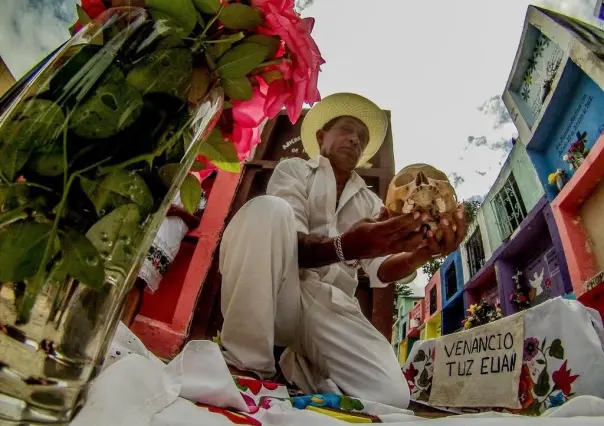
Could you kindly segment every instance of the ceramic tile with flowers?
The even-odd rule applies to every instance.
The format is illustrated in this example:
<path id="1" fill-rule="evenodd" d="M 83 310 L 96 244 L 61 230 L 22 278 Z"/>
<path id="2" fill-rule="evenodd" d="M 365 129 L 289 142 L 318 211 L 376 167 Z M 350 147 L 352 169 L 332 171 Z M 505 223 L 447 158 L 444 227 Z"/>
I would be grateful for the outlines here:
<path id="1" fill-rule="evenodd" d="M 518 394 L 522 409 L 517 412 L 529 415 L 537 415 L 550 408 L 560 406 L 573 396 L 572 385 L 580 376 L 572 374 L 572 368 L 568 365 L 568 361 L 565 357 L 565 350 L 561 339 L 554 339 L 550 344 L 545 337 L 541 342 L 538 337 L 527 337 L 524 342 L 523 363 Z"/>
<path id="2" fill-rule="evenodd" d="M 431 346 L 417 350 L 413 356 L 413 360 L 409 365 L 407 369 L 403 369 L 403 374 L 408 383 L 411 394 L 411 400 L 420 401 L 428 402 L 432 384 L 432 379 L 434 371 L 435 350 L 433 341 L 416 342 L 418 346 L 425 343 Z"/>

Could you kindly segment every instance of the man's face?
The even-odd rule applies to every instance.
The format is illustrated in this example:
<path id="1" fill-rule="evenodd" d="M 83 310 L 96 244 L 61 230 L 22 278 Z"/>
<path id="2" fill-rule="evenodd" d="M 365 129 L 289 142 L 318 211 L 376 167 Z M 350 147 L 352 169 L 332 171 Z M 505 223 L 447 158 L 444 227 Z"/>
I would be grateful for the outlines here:
<path id="1" fill-rule="evenodd" d="M 364 123 L 357 119 L 352 117 L 345 116 L 338 118 L 332 126 L 326 130 L 321 129 L 317 133 L 317 137 L 321 150 L 321 154 L 325 157 L 329 159 L 333 167 L 343 171 L 350 171 L 354 170 L 368 143 L 369 139 L 369 133 L 367 128 Z"/>

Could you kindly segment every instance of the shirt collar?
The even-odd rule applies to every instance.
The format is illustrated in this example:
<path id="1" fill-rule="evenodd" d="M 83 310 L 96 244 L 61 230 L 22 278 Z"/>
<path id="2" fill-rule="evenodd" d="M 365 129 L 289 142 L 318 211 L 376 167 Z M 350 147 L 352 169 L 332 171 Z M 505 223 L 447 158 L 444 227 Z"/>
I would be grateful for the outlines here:
<path id="1" fill-rule="evenodd" d="M 311 168 L 316 169 L 320 167 L 326 167 L 331 168 L 331 164 L 327 158 L 319 154 L 314 158 L 308 160 L 307 163 Z M 349 182 L 355 186 L 359 191 L 363 188 L 367 188 L 365 181 L 354 171 L 353 171 L 349 180 Z"/>

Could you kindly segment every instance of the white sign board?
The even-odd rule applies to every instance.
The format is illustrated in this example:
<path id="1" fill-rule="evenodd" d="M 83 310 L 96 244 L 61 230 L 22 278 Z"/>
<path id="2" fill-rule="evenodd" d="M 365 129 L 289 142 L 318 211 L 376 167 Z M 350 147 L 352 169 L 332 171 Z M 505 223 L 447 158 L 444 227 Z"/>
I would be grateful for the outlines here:
<path id="1" fill-rule="evenodd" d="M 518 398 L 519 382 L 523 358 L 524 314 L 517 314 L 477 328 L 441 337 L 436 344 L 433 384 L 429 399 L 430 405 L 454 407 L 502 407 L 516 409 L 521 408 Z"/>

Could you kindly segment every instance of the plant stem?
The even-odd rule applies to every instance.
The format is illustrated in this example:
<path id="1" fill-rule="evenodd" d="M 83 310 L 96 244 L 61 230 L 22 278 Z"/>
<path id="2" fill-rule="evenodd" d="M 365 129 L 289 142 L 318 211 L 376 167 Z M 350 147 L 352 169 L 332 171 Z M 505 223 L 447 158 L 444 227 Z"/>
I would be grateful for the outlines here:
<path id="1" fill-rule="evenodd" d="M 67 154 L 67 125 L 65 125 L 63 131 L 63 165 L 64 169 L 63 174 L 63 189 L 65 192 L 65 189 L 67 182 L 68 165 Z"/>
<path id="2" fill-rule="evenodd" d="M 25 181 L 23 182 L 19 182 L 11 183 L 7 186 L 13 187 L 18 186 L 24 185 L 22 186 L 27 186 L 39 188 L 49 192 L 54 193 L 54 190 L 45 186 L 32 182 Z"/>
<path id="3" fill-rule="evenodd" d="M 23 319 L 27 318 L 31 309 L 35 303 L 35 297 L 40 288 L 44 285 L 46 265 L 50 259 L 50 255 L 57 233 L 59 222 L 65 206 L 70 188 L 76 178 L 94 168 L 110 160 L 110 157 L 103 160 L 72 174 L 67 181 L 60 201 L 56 209 L 55 217 L 50 232 L 49 230 L 48 239 L 40 265 L 31 282 L 26 286 L 26 290 L 23 301 L 19 310 L 19 317 Z"/>
<path id="4" fill-rule="evenodd" d="M 204 42 L 203 40 L 210 27 L 216 22 L 224 8 L 224 2 L 220 7 L 216 15 L 212 17 L 212 18 L 207 24 L 197 39 L 195 43 L 191 49 L 194 52 L 198 51 L 201 47 Z"/>

